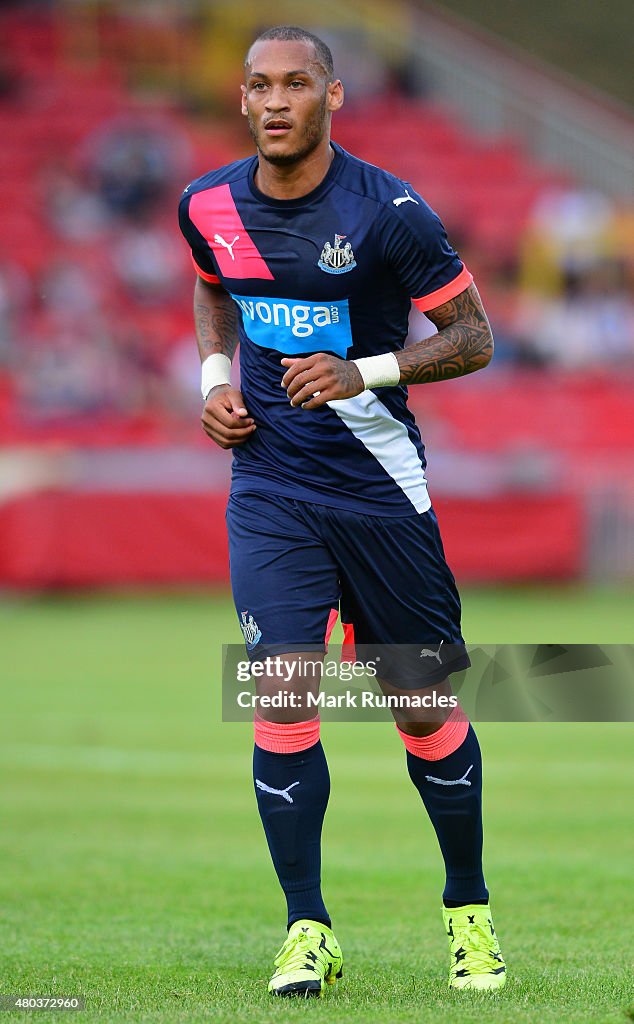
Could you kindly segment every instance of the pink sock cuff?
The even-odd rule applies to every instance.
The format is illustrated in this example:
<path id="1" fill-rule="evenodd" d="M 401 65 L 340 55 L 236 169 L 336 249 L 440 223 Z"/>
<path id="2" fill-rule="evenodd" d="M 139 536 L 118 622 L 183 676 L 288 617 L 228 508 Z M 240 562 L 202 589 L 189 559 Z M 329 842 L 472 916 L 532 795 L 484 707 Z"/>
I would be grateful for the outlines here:
<path id="1" fill-rule="evenodd" d="M 459 748 L 465 740 L 469 726 L 469 721 L 459 706 L 452 710 L 451 714 L 439 729 L 431 735 L 420 737 L 413 736 L 404 732 L 397 726 L 398 731 L 408 752 L 415 756 L 425 760 L 436 761 L 443 759 Z"/>
<path id="2" fill-rule="evenodd" d="M 254 732 L 255 744 L 260 748 L 267 751 L 277 753 L 295 753 L 307 749 L 317 743 L 320 737 L 320 720 L 319 715 L 308 721 L 293 723 L 277 723 L 266 721 L 256 713 L 254 720 Z"/>

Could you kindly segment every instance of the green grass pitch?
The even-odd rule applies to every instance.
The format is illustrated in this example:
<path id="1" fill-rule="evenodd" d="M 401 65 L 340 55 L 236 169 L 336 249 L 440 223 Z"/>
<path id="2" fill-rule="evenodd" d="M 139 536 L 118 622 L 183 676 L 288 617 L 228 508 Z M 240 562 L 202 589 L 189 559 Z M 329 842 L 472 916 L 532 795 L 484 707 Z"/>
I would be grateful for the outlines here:
<path id="1" fill-rule="evenodd" d="M 192 594 L 74 596 L 25 600 L 6 597 L 0 604 L 0 673 L 3 685 L 0 730 L 0 993 L 84 995 L 87 1009 L 72 1020 L 152 1022 L 321 1022 L 335 1024 L 492 1022 L 496 1024 L 622 1022 L 633 1012 L 632 964 L 634 832 L 632 825 L 632 725 L 485 724 L 478 727 L 485 760 L 485 859 L 497 927 L 509 968 L 508 988 L 494 997 L 446 991 L 447 953 L 440 915 L 441 861 L 430 825 L 405 769 L 403 749 L 390 725 L 327 723 L 322 731 L 334 783 L 324 836 L 326 897 L 346 960 L 344 979 L 320 1001 L 272 1001 L 265 992 L 271 961 L 284 935 L 283 901 L 269 861 L 252 791 L 250 726 L 219 723 L 218 672 L 221 642 L 237 642 L 240 636 L 226 595 Z M 465 633 L 473 642 L 630 642 L 634 607 L 631 591 L 560 590 L 464 591 Z M 37 1021 L 60 1021 L 60 1014 L 38 1013 Z"/>

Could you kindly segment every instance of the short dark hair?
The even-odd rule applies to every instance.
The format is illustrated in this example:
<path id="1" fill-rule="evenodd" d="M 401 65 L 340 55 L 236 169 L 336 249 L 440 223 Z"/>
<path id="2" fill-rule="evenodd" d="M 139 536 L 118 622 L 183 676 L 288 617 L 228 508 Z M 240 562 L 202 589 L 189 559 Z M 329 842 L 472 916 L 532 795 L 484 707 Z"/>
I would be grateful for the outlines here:
<path id="1" fill-rule="evenodd" d="M 334 79 L 334 64 L 331 50 L 323 40 L 311 32 L 298 26 L 286 25 L 280 25 L 268 29 L 258 35 L 251 45 L 244 60 L 247 67 L 249 54 L 252 47 L 256 42 L 268 40 L 295 41 L 303 41 L 310 42 L 314 47 L 317 59 L 325 71 L 329 82 Z"/>

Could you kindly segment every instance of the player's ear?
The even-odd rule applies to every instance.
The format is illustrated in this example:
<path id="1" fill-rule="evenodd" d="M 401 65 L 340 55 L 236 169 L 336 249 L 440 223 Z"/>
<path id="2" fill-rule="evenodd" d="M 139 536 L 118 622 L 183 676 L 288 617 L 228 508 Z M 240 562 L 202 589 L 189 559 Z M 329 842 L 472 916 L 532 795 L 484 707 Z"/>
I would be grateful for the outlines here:
<path id="1" fill-rule="evenodd" d="M 244 116 L 248 116 L 247 101 L 247 92 L 246 87 L 243 83 L 241 86 L 241 112 Z"/>
<path id="2" fill-rule="evenodd" d="M 327 84 L 327 89 L 328 97 L 327 104 L 329 112 L 336 112 L 342 107 L 344 100 L 344 91 L 342 82 L 338 79 Z"/>

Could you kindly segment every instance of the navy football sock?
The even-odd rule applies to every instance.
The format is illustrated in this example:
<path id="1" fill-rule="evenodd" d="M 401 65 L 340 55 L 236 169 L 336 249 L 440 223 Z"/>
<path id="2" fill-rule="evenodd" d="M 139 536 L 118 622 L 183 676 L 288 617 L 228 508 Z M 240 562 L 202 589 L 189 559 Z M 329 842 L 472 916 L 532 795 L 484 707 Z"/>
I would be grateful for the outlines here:
<path id="1" fill-rule="evenodd" d="M 456 909 L 468 905 L 488 905 L 489 900 L 488 897 L 486 899 L 474 900 L 470 900 L 467 904 L 463 901 L 458 901 L 445 898 L 443 900 L 443 905 L 448 909 Z"/>
<path id="2" fill-rule="evenodd" d="M 463 742 L 454 752 L 438 760 L 426 760 L 407 751 L 407 763 L 410 777 L 420 793 L 438 838 L 446 869 L 446 883 L 442 898 L 450 904 L 461 905 L 487 900 L 488 896 L 482 869 L 482 772 L 480 748 L 474 729 L 470 726 Z"/>
<path id="3" fill-rule="evenodd" d="M 321 857 L 321 831 L 330 791 L 330 779 L 326 760 L 321 741 L 297 753 L 276 753 L 254 746 L 253 770 L 257 802 L 274 866 L 287 901 L 289 926 L 296 921 L 305 918 L 321 922 L 330 927 L 331 922 L 322 898 L 320 883 Z"/>

